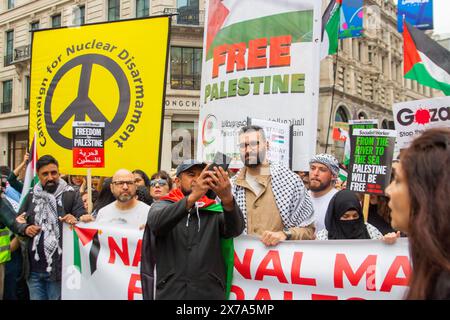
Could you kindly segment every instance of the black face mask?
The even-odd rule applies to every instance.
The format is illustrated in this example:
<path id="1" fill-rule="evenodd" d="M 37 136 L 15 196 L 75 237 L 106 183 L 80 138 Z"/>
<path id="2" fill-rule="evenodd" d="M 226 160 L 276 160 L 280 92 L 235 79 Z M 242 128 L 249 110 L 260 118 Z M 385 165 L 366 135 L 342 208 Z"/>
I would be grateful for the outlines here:
<path id="1" fill-rule="evenodd" d="M 53 193 L 57 190 L 58 184 L 58 183 L 54 181 L 50 181 L 48 182 L 47 182 L 43 188 L 43 190 L 44 190 L 49 193 Z"/>
<path id="2" fill-rule="evenodd" d="M 345 239 L 367 239 L 365 236 L 365 230 L 361 227 L 362 225 L 361 221 L 358 219 L 354 220 L 339 220 L 339 226 L 341 235 L 343 235 Z"/>
<path id="3" fill-rule="evenodd" d="M 370 239 L 363 217 L 361 205 L 355 193 L 349 190 L 342 190 L 335 194 L 330 201 L 325 218 L 325 225 L 328 232 L 328 239 Z M 339 220 L 348 210 L 356 210 L 360 216 L 355 220 Z"/>

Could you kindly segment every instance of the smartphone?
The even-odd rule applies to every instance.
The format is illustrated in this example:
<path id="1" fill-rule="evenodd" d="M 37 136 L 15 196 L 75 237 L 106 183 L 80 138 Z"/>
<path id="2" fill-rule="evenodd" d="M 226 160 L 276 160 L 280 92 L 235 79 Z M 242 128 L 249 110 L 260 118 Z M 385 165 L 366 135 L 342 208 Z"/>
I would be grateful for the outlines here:
<path id="1" fill-rule="evenodd" d="M 2 175 L 1 178 L 1 188 L 6 188 L 7 186 L 7 177 Z"/>
<path id="2" fill-rule="evenodd" d="M 228 156 L 227 155 L 222 153 L 223 152 L 217 152 L 215 155 L 213 163 L 209 165 L 208 170 L 210 171 L 214 171 L 214 167 L 221 167 L 225 170 L 223 171 L 227 171 L 232 159 Z"/>

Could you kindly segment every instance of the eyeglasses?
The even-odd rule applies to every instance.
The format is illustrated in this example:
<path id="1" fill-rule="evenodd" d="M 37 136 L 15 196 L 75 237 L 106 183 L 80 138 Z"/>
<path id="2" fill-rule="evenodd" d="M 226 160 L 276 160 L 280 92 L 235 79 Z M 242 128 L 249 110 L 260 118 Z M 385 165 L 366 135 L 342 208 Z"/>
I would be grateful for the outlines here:
<path id="1" fill-rule="evenodd" d="M 167 181 L 163 179 L 155 179 L 150 181 L 150 185 L 151 187 L 155 187 L 156 185 L 157 184 L 161 186 L 163 186 L 167 184 Z"/>
<path id="2" fill-rule="evenodd" d="M 119 186 L 121 187 L 125 185 L 126 183 L 129 187 L 130 186 L 135 184 L 135 181 L 113 181 L 112 184 L 116 185 L 114 186 Z"/>
<path id="3" fill-rule="evenodd" d="M 258 141 L 251 141 L 248 143 L 240 143 L 239 146 L 240 149 L 246 149 L 247 147 L 251 147 L 252 149 L 257 147 L 258 145 L 259 147 L 260 142 Z"/>

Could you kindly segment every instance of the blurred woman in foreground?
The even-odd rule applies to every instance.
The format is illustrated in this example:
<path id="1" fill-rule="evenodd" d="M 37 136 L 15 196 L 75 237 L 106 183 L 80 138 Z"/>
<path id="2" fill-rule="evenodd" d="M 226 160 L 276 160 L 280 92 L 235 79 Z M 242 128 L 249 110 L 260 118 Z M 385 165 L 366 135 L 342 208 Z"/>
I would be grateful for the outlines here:
<path id="1" fill-rule="evenodd" d="M 386 194 L 390 197 L 389 206 L 392 211 L 391 215 L 393 228 L 408 234 L 410 253 L 413 270 L 406 299 L 450 299 L 450 164 L 450 129 L 437 128 L 428 130 L 413 141 L 410 147 L 402 152 L 399 163 L 395 170 L 394 179 L 386 190 Z M 389 235 L 398 237 L 399 233 Z"/>

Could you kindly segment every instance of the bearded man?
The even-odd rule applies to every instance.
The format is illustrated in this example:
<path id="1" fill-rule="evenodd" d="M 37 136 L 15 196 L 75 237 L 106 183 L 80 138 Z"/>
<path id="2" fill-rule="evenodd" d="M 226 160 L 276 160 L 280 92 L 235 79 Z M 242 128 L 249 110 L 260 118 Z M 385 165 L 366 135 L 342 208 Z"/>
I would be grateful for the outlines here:
<path id="1" fill-rule="evenodd" d="M 316 233 L 324 229 L 325 229 L 325 218 L 328 206 L 332 197 L 339 191 L 334 187 L 339 173 L 339 164 L 337 159 L 333 156 L 329 154 L 317 154 L 310 160 L 309 181 L 309 190 L 314 208 L 316 221 L 315 228 L 316 226 Z"/>
<path id="2" fill-rule="evenodd" d="M 284 240 L 314 240 L 314 212 L 310 197 L 300 177 L 288 168 L 278 165 L 269 163 L 267 159 L 267 151 L 270 146 L 266 138 L 263 128 L 252 125 L 241 128 L 239 133 L 240 151 L 241 159 L 245 166 L 233 178 L 233 193 L 246 221 L 246 233 L 250 235 L 257 235 L 266 246 L 274 246 Z"/>
<path id="3" fill-rule="evenodd" d="M 134 174 L 130 171 L 125 169 L 120 169 L 113 175 L 110 188 L 112 193 L 117 200 L 99 210 L 98 214 L 94 221 L 101 223 L 108 223 L 128 225 L 129 226 L 139 228 L 143 228 L 146 222 L 150 207 L 145 203 L 138 200 L 136 196 L 137 186 L 135 182 Z"/>
<path id="4" fill-rule="evenodd" d="M 16 220 L 14 229 L 26 239 L 28 252 L 24 256 L 24 272 L 28 285 L 31 300 L 59 300 L 61 296 L 62 250 L 62 222 L 70 224 L 76 224 L 79 217 L 86 213 L 79 193 L 64 181 L 60 176 L 57 160 L 53 156 L 44 155 L 35 163 L 39 181 L 25 199 L 19 211 L 19 215 Z"/>

